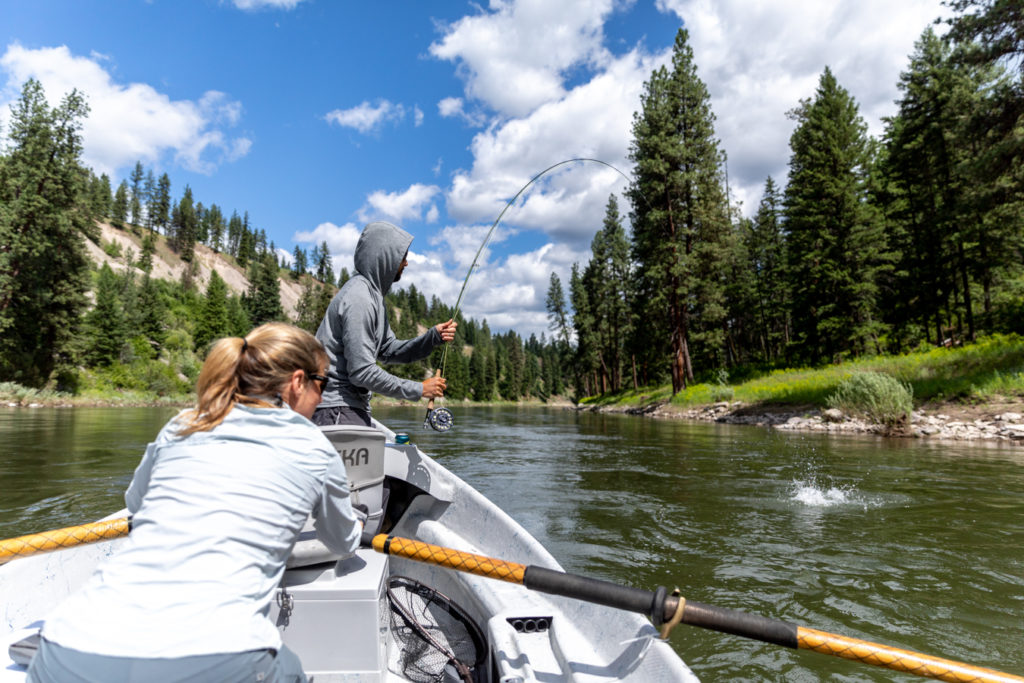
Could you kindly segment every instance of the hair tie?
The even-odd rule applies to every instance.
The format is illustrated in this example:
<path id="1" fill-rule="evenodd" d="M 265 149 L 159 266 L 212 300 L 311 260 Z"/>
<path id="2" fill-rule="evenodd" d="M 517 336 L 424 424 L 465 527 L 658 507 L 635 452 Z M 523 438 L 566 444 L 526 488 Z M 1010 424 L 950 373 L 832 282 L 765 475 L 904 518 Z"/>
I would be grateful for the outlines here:
<path id="1" fill-rule="evenodd" d="M 243 337 L 242 336 L 243 344 L 241 349 L 241 353 L 243 353 L 247 350 L 248 346 L 247 338 Z"/>

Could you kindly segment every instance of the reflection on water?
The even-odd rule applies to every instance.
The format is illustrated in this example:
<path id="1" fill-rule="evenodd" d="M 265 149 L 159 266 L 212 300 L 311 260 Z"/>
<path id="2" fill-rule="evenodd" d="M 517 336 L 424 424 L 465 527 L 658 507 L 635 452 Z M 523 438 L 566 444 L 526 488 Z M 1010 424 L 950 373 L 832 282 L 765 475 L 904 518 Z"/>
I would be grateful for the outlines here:
<path id="1" fill-rule="evenodd" d="M 456 427 L 445 434 L 422 429 L 423 408 L 378 408 L 374 414 L 395 429 L 409 432 L 415 442 L 509 513 L 552 551 L 567 570 L 640 587 L 677 586 L 691 599 L 1023 674 L 1022 626 L 1024 618 L 1024 449 L 926 443 L 881 438 L 782 433 L 766 429 L 516 407 L 455 409 Z M 174 410 L 137 409 L 0 411 L 0 533 L 2 537 L 95 519 L 122 506 L 123 491 L 143 450 Z M 672 633 L 672 645 L 704 680 L 887 681 L 913 678 L 808 652 L 800 652 L 682 626 Z"/>

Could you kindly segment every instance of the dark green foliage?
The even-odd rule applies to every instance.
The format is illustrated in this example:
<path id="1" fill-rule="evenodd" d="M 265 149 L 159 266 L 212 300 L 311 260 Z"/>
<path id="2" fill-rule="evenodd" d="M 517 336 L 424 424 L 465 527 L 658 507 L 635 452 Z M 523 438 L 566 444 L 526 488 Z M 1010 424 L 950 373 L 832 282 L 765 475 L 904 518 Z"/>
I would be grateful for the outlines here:
<path id="1" fill-rule="evenodd" d="M 212 270 L 204 298 L 200 316 L 196 324 L 194 339 L 197 351 L 204 355 L 209 344 L 216 339 L 230 335 L 231 329 L 228 308 L 228 291 L 225 283 L 216 270 Z"/>
<path id="2" fill-rule="evenodd" d="M 86 355 L 89 363 L 95 366 L 110 365 L 120 360 L 122 350 L 128 338 L 128 322 L 119 292 L 121 285 L 108 264 L 104 263 L 98 275 L 95 291 L 95 305 L 86 317 L 86 327 L 89 342 Z"/>
<path id="3" fill-rule="evenodd" d="M 81 144 L 80 127 L 88 109 L 83 97 L 76 90 L 65 96 L 55 109 L 48 106 L 41 84 L 31 79 L 24 86 L 20 99 L 12 105 L 9 127 L 10 150 L 0 159 L 0 380 L 12 380 L 35 388 L 44 385 L 58 365 L 73 366 L 72 346 L 86 301 L 88 263 L 82 236 L 93 229 L 86 184 L 87 175 L 80 165 Z"/>
<path id="4" fill-rule="evenodd" d="M 268 322 L 284 319 L 284 313 L 280 300 L 280 285 L 278 279 L 278 267 L 276 259 L 272 253 L 267 252 L 250 264 L 249 273 L 250 288 L 245 298 L 245 306 L 250 322 L 255 326 Z"/>
<path id="5" fill-rule="evenodd" d="M 652 74 L 641 97 L 641 110 L 634 117 L 630 157 L 635 163 L 635 180 L 629 192 L 632 203 L 633 258 L 637 265 L 635 284 L 637 308 L 636 334 L 649 341 L 645 362 L 670 368 L 674 394 L 694 378 L 690 342 L 695 333 L 706 346 L 705 352 L 710 358 L 721 357 L 725 345 L 721 331 L 725 318 L 723 281 L 731 251 L 732 234 L 721 169 L 722 159 L 714 134 L 710 97 L 705 85 L 698 77 L 686 29 L 678 30 L 670 70 L 662 66 Z"/>
<path id="6" fill-rule="evenodd" d="M 565 294 L 560 279 L 556 273 L 552 272 L 548 291 L 546 297 L 546 308 L 548 313 L 549 327 L 567 346 L 569 342 L 569 315 L 566 308 Z"/>
<path id="7" fill-rule="evenodd" d="M 868 180 L 872 158 L 865 124 L 852 97 L 838 83 L 830 70 L 825 68 L 814 98 L 803 101 L 791 115 L 798 124 L 791 138 L 790 180 L 785 193 L 785 209 L 790 287 L 794 317 L 794 340 L 802 357 L 812 362 L 839 359 L 844 353 L 861 354 L 875 349 L 882 329 L 877 310 L 878 274 L 888 259 L 884 232 L 877 211 L 869 201 Z"/>
<path id="8" fill-rule="evenodd" d="M 129 202 L 130 222 L 138 226 L 141 222 L 142 216 L 142 209 L 146 201 L 143 189 L 144 169 L 140 161 L 137 161 L 129 179 L 130 186 Z"/>
<path id="9" fill-rule="evenodd" d="M 301 276 L 306 274 L 308 270 L 308 257 L 306 252 L 300 246 L 296 245 L 293 252 L 293 258 L 291 274 L 294 279 L 298 280 Z"/>
<path id="10" fill-rule="evenodd" d="M 192 262 L 195 244 L 198 238 L 199 228 L 199 218 L 195 206 L 191 188 L 186 186 L 184 193 L 178 204 L 172 211 L 170 245 L 181 257 L 185 261 Z"/>
<path id="11" fill-rule="evenodd" d="M 763 358 L 770 362 L 782 355 L 789 341 L 789 313 L 790 299 L 789 288 L 786 278 L 787 269 L 785 236 L 783 232 L 779 191 L 773 180 L 769 177 L 766 182 L 763 196 L 753 220 L 746 224 L 743 239 L 746 250 L 749 273 L 752 278 L 752 308 L 749 312 L 752 316 L 757 329 L 756 344 L 760 346 Z"/>
<path id="12" fill-rule="evenodd" d="M 122 181 L 119 185 L 114 195 L 111 206 L 111 221 L 113 225 L 120 228 L 124 227 L 127 221 L 128 209 L 128 189 L 126 181 Z"/>

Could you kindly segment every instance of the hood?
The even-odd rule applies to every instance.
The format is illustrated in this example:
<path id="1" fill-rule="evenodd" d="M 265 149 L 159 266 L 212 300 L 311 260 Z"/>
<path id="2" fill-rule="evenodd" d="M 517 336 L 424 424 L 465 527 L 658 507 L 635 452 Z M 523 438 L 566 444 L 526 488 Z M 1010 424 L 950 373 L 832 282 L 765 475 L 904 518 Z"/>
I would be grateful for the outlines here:
<path id="1" fill-rule="evenodd" d="M 358 241 L 354 256 L 354 263 L 356 271 L 371 282 L 383 295 L 387 294 L 390 288 L 413 239 L 412 235 L 395 225 L 385 222 L 372 222 L 365 227 Z"/>

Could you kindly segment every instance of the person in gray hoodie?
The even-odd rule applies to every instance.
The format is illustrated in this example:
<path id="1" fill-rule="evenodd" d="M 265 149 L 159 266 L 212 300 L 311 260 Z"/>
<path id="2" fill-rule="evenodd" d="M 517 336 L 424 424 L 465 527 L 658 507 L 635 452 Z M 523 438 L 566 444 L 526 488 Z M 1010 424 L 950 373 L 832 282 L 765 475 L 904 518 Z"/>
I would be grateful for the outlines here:
<path id="1" fill-rule="evenodd" d="M 457 323 L 452 320 L 436 325 L 420 336 L 410 340 L 398 340 L 389 325 L 384 298 L 408 264 L 406 257 L 413 237 L 403 229 L 386 222 L 372 222 L 365 227 L 355 249 L 354 262 L 356 273 L 332 299 L 316 334 L 328 353 L 330 364 L 320 403 L 313 415 L 313 422 L 319 425 L 350 424 L 370 426 L 370 399 L 373 392 L 396 398 L 411 400 L 442 397 L 447 384 L 442 377 L 432 377 L 421 382 L 399 378 L 385 371 L 376 363 L 407 363 L 426 358 L 435 347 L 454 338 Z"/>

